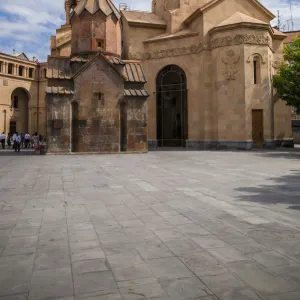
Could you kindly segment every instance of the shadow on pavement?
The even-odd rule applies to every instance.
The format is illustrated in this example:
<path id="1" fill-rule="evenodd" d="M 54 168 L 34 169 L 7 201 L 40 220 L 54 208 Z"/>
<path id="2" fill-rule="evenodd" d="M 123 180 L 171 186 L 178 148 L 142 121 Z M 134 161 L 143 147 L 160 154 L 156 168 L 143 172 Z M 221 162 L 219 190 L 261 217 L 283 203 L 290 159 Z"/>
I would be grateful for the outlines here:
<path id="1" fill-rule="evenodd" d="M 12 149 L 0 149 L 0 157 L 7 156 L 21 156 L 36 155 L 34 149 L 21 149 L 20 152 L 16 152 Z"/>
<path id="2" fill-rule="evenodd" d="M 238 188 L 235 190 L 241 194 L 238 198 L 239 200 L 252 202 L 257 203 L 274 205 L 275 204 L 284 204 L 289 205 L 288 209 L 300 210 L 300 170 L 293 170 L 291 174 L 272 178 L 268 179 L 273 183 L 252 187 L 244 187 Z"/>

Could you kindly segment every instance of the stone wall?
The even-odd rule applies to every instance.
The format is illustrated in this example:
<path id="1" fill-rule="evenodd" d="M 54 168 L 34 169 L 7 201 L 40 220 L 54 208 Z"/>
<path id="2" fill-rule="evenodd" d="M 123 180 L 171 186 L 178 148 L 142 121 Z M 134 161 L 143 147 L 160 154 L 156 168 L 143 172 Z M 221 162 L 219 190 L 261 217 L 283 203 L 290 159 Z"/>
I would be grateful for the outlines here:
<path id="1" fill-rule="evenodd" d="M 74 100 L 78 103 L 78 118 L 73 118 L 75 123 L 74 134 L 74 141 L 76 145 L 76 151 L 81 152 L 119 152 L 120 148 L 120 114 L 119 101 L 123 96 L 123 89 L 124 87 L 123 80 L 114 68 L 101 56 L 98 56 L 89 67 L 76 77 L 74 82 L 75 90 Z"/>

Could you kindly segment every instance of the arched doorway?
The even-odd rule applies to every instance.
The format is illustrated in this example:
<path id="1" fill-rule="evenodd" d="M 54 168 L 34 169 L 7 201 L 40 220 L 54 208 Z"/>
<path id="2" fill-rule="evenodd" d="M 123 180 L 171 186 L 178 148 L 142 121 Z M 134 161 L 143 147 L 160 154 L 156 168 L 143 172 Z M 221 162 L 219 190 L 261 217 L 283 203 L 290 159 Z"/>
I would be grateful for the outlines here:
<path id="1" fill-rule="evenodd" d="M 156 82 L 157 102 L 157 135 L 158 147 L 185 147 L 188 136 L 187 127 L 187 98 L 186 79 L 185 72 L 179 67 L 175 65 L 170 65 L 163 68 L 158 74 Z"/>
<path id="2" fill-rule="evenodd" d="M 11 102 L 12 114 L 9 128 L 11 133 L 17 131 L 20 133 L 25 133 L 29 132 L 29 105 L 30 95 L 28 91 L 26 89 L 22 88 L 17 88 L 12 92 L 11 97 Z"/>

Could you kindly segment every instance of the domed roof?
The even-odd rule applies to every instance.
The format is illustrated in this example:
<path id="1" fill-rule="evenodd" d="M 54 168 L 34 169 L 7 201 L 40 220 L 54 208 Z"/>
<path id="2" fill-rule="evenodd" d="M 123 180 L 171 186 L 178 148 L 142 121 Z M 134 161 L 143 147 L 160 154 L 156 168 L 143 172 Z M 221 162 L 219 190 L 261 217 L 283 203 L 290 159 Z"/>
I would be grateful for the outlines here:
<path id="1" fill-rule="evenodd" d="M 91 13 L 91 14 L 95 14 L 98 10 L 100 10 L 107 16 L 111 15 L 109 14 L 114 14 L 117 19 L 120 19 L 120 15 L 117 9 L 111 1 L 112 0 L 81 0 L 74 9 L 74 12 L 78 15 L 80 15 L 84 10 L 85 9 Z"/>

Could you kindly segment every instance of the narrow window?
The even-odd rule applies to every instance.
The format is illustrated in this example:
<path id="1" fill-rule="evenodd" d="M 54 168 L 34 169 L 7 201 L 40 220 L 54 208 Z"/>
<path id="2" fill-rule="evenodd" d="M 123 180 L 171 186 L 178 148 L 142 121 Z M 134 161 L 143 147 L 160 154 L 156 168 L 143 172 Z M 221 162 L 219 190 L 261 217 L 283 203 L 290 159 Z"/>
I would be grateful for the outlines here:
<path id="1" fill-rule="evenodd" d="M 3 63 L 4 62 L 0 61 L 0 72 L 3 72 Z"/>
<path id="2" fill-rule="evenodd" d="M 13 108 L 16 108 L 17 110 L 18 106 L 18 96 L 14 96 L 13 103 Z"/>
<path id="3" fill-rule="evenodd" d="M 19 66 L 18 73 L 19 76 L 23 76 L 24 68 L 23 66 Z"/>
<path id="4" fill-rule="evenodd" d="M 44 75 L 45 80 L 47 77 L 47 69 L 43 69 Z"/>
<path id="5" fill-rule="evenodd" d="M 33 68 L 29 68 L 29 78 L 33 78 Z"/>
<path id="6" fill-rule="evenodd" d="M 97 47 L 100 48 L 102 47 L 102 42 L 101 41 L 97 41 Z"/>
<path id="7" fill-rule="evenodd" d="M 13 64 L 9 63 L 8 66 L 8 74 L 13 74 Z"/>
<path id="8" fill-rule="evenodd" d="M 258 84 L 261 83 L 261 69 L 260 58 L 257 56 L 256 55 L 253 59 L 253 80 L 254 84 Z"/>

